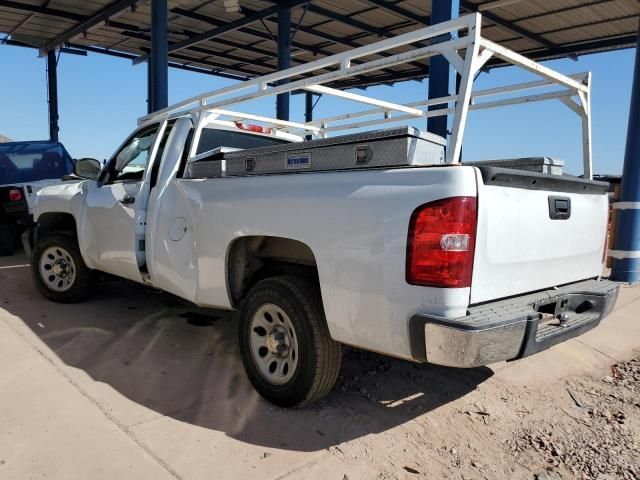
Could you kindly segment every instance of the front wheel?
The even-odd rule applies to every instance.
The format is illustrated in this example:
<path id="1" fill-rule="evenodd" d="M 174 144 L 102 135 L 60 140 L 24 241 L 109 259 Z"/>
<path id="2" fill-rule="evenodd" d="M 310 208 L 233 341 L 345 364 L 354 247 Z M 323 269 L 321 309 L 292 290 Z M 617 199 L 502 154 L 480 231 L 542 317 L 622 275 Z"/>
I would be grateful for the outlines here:
<path id="1" fill-rule="evenodd" d="M 260 281 L 249 292 L 241 312 L 239 335 L 242 360 L 248 376 L 254 387 L 266 400 L 283 407 L 304 406 L 322 398 L 333 388 L 339 372 L 341 359 L 341 345 L 331 339 L 326 322 L 319 292 L 314 283 L 303 278 L 294 276 L 281 276 Z"/>
<path id="2" fill-rule="evenodd" d="M 74 303 L 82 301 L 90 294 L 91 288 L 92 272 L 85 264 L 80 253 L 75 239 L 69 235 L 61 234 L 51 234 L 38 241 L 32 253 L 31 265 L 32 275 L 39 290 L 44 296 L 56 302 L 63 303 Z"/>

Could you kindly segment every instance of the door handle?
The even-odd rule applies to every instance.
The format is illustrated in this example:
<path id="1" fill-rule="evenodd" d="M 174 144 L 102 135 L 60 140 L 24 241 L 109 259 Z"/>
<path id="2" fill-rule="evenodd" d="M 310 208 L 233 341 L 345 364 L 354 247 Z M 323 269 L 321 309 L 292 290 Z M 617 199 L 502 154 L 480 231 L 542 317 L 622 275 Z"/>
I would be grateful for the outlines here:
<path id="1" fill-rule="evenodd" d="M 135 201 L 135 197 L 132 196 L 127 194 L 120 200 L 118 201 L 122 204 L 126 205 L 133 204 Z"/>

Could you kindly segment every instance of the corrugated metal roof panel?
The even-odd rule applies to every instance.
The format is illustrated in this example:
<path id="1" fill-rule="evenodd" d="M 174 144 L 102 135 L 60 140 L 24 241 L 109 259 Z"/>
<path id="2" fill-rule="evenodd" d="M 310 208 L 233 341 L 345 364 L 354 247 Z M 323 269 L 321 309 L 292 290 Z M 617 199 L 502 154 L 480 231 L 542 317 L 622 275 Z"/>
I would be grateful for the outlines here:
<path id="1" fill-rule="evenodd" d="M 640 2 L 633 0 L 521 0 L 486 10 L 483 21 L 483 34 L 490 39 L 519 52 L 539 59 L 581 54 L 607 49 L 625 48 L 633 45 L 640 14 Z M 430 2 L 423 0 L 390 0 L 386 2 L 363 0 L 315 0 L 307 8 L 303 3 L 292 10 L 293 24 L 302 23 L 293 40 L 293 64 L 298 64 L 376 41 L 383 37 L 401 34 L 424 26 L 431 10 Z M 170 61 L 184 65 L 197 65 L 216 73 L 221 71 L 251 76 L 267 73 L 276 69 L 277 46 L 274 38 L 277 34 L 277 16 L 273 15 L 170 54 Z M 11 2 L 0 0 L 0 33 L 11 34 L 14 40 L 26 39 L 40 46 L 112 4 L 113 0 L 51 0 L 43 7 L 42 0 L 15 0 Z M 181 41 L 271 7 L 278 2 L 263 0 L 241 0 L 245 12 L 227 12 L 222 0 L 169 0 L 169 43 Z M 76 45 L 139 54 L 148 52 L 150 45 L 150 4 L 140 1 L 137 8 L 123 11 L 71 40 Z M 393 66 L 385 72 L 367 78 L 392 80 L 399 77 L 423 77 L 427 62 L 416 62 L 412 65 Z M 492 6 L 493 0 L 460 0 L 461 14 Z M 368 58 L 381 58 L 374 54 Z"/>

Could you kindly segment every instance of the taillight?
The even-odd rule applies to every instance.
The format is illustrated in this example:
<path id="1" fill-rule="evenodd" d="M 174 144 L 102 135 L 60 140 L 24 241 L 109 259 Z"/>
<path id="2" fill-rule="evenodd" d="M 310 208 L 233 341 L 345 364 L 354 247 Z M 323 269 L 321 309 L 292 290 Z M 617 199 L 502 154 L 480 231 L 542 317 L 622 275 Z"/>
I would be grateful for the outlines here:
<path id="1" fill-rule="evenodd" d="M 269 128 L 251 124 L 246 125 L 239 121 L 236 121 L 235 124 L 237 128 L 248 131 L 253 132 L 267 134 L 271 134 L 273 129 Z"/>
<path id="2" fill-rule="evenodd" d="M 13 202 L 16 202 L 21 200 L 22 198 L 22 194 L 20 190 L 16 189 L 13 189 L 9 190 L 9 200 Z"/>
<path id="3" fill-rule="evenodd" d="M 425 286 L 456 288 L 469 287 L 471 283 L 475 243 L 477 216 L 477 197 L 453 197 L 432 202 L 418 207 L 412 215 L 409 230 L 407 252 L 406 281 L 411 284 Z"/>

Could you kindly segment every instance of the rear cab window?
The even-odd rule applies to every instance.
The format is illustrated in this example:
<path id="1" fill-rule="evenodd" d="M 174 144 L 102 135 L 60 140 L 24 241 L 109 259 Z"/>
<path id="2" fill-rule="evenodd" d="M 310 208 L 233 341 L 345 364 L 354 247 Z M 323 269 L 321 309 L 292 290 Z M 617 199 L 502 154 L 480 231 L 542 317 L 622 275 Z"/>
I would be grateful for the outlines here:
<path id="1" fill-rule="evenodd" d="M 248 149 L 257 148 L 289 143 L 290 141 L 280 138 L 265 136 L 242 132 L 237 132 L 212 128 L 204 128 L 201 133 L 200 138 L 196 152 L 196 155 L 221 147 L 244 149 Z"/>

